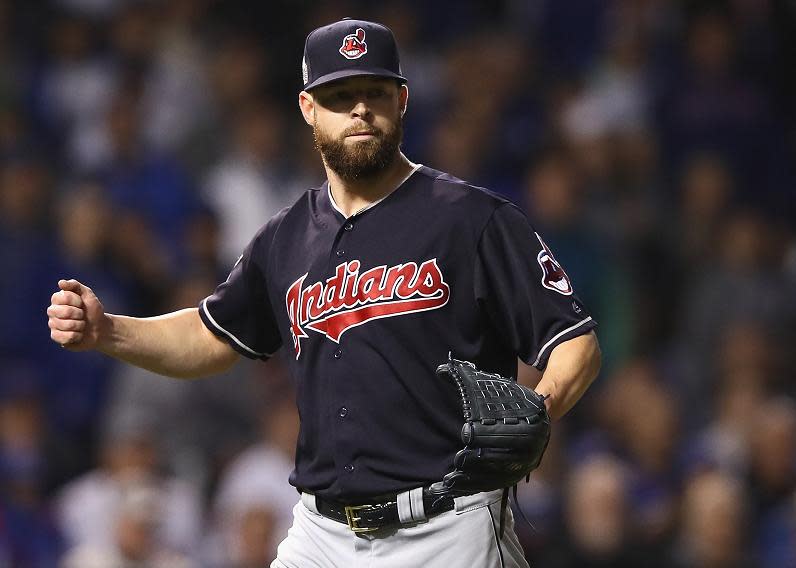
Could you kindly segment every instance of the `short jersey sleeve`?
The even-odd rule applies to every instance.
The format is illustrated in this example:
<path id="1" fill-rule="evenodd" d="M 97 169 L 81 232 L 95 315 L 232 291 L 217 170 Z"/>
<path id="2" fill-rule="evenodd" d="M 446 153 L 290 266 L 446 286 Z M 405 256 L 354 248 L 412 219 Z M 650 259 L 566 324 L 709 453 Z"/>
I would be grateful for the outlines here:
<path id="1" fill-rule="evenodd" d="M 212 294 L 203 300 L 199 306 L 199 313 L 204 324 L 215 334 L 226 341 L 241 354 L 250 358 L 268 359 L 281 345 L 281 340 L 269 298 L 264 273 L 258 266 L 253 257 L 258 249 L 259 240 L 255 239 L 248 246 L 233 268 L 226 281 L 219 285 Z"/>
<path id="2" fill-rule="evenodd" d="M 561 342 L 586 333 L 597 325 L 575 293 L 570 279 L 540 235 L 535 232 L 525 214 L 513 204 L 505 203 L 495 210 L 480 238 L 476 260 L 474 284 L 476 300 L 482 307 L 495 327 L 521 359 L 539 369 L 544 369 L 552 349 Z"/>

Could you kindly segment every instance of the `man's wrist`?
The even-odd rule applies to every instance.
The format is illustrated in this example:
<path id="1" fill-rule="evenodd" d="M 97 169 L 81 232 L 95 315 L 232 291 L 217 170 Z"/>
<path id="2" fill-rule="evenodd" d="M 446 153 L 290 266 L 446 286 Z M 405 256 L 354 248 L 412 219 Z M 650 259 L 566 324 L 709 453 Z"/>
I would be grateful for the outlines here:
<path id="1" fill-rule="evenodd" d="M 106 354 L 111 355 L 114 350 L 115 338 L 117 323 L 117 317 L 111 314 L 103 313 L 101 321 L 97 327 L 97 333 L 95 349 Z"/>

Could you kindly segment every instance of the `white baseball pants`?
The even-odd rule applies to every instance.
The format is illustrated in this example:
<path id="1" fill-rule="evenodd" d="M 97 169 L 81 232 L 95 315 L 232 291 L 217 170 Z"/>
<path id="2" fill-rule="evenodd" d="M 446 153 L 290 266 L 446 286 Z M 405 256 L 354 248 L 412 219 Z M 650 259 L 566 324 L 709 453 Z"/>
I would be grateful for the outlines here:
<path id="1" fill-rule="evenodd" d="M 504 533 L 498 547 L 501 490 L 455 499 L 455 510 L 439 514 L 426 521 L 371 533 L 356 534 L 343 524 L 319 515 L 314 504 L 314 497 L 303 493 L 301 501 L 294 507 L 294 522 L 285 539 L 278 547 L 277 559 L 271 564 L 272 568 L 530 568 L 514 531 L 514 523 L 510 508 L 507 509 Z"/>

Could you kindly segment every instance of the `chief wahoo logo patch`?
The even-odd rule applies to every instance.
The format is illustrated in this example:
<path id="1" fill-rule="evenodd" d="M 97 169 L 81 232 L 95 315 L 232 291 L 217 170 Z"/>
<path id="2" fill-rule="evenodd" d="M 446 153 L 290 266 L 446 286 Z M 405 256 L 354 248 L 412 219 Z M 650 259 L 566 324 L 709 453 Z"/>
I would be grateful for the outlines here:
<path id="1" fill-rule="evenodd" d="M 537 254 L 537 260 L 542 270 L 542 285 L 546 288 L 564 295 L 570 295 L 574 292 L 570 279 L 556 259 L 555 259 L 551 250 L 537 233 L 535 233 L 537 238 L 542 246 L 542 250 Z"/>
<path id="2" fill-rule="evenodd" d="M 365 30 L 359 27 L 354 34 L 350 34 L 344 37 L 339 52 L 348 59 L 358 59 L 367 52 L 367 45 L 365 41 Z"/>

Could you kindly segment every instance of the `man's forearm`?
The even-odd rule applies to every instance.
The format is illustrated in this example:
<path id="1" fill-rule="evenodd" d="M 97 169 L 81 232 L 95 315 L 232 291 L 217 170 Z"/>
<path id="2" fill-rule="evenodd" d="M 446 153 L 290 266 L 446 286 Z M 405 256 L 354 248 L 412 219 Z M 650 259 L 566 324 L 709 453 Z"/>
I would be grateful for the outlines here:
<path id="1" fill-rule="evenodd" d="M 552 351 L 545 370 L 535 390 L 539 393 L 549 397 L 546 402 L 548 406 L 548 412 L 553 419 L 558 419 L 568 412 L 581 397 L 597 375 L 601 362 L 600 350 L 595 333 L 591 332 L 564 342 L 555 347 Z"/>
<path id="2" fill-rule="evenodd" d="M 156 373 L 177 378 L 194 378 L 226 371 L 237 359 L 237 354 L 230 346 L 213 335 L 202 323 L 196 307 L 150 318 L 134 318 L 126 316 L 108 314 L 98 350 L 110 356 Z"/>

